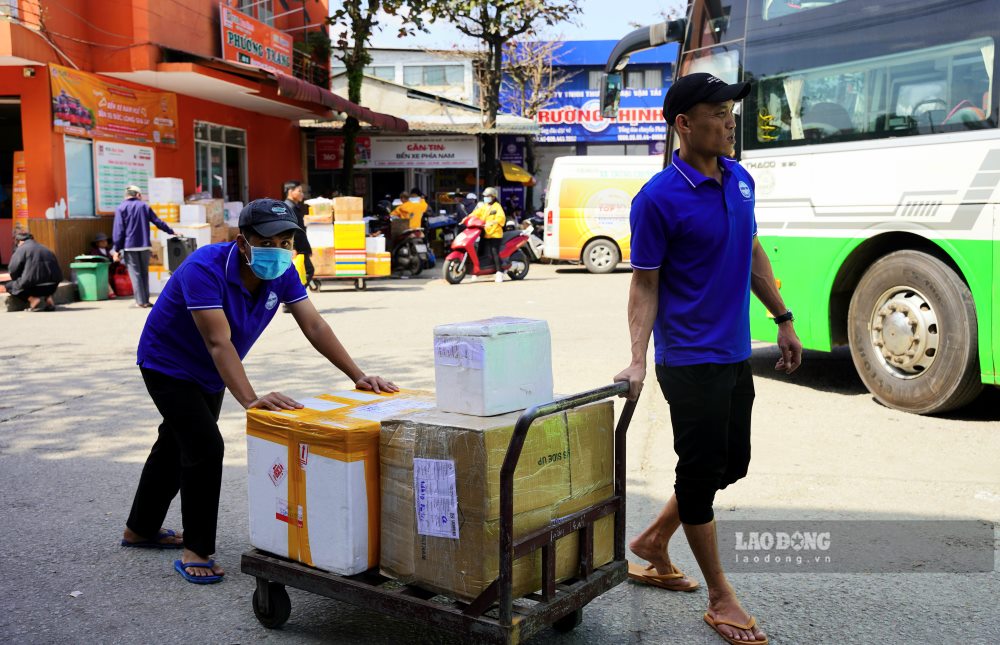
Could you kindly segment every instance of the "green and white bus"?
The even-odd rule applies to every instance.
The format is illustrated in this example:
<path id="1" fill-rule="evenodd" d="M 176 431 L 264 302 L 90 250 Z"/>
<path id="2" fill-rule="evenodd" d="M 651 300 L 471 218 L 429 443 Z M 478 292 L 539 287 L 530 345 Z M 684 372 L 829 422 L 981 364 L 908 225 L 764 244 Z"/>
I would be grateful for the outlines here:
<path id="1" fill-rule="evenodd" d="M 751 81 L 754 87 L 740 109 L 737 156 L 755 179 L 759 238 L 770 255 L 784 300 L 795 313 L 797 330 L 806 348 L 825 351 L 847 343 L 862 381 L 879 401 L 894 408 L 922 414 L 947 411 L 971 402 L 986 384 L 1000 385 L 1000 154 L 996 45 L 1000 29 L 1000 0 L 695 0 L 689 4 L 687 18 L 637 30 L 619 42 L 608 63 L 607 114 L 613 113 L 613 90 L 629 53 L 673 40 L 683 41 L 677 75 L 708 70 L 728 82 Z M 773 341 L 775 329 L 761 303 L 754 301 L 750 323 L 754 339 Z"/>

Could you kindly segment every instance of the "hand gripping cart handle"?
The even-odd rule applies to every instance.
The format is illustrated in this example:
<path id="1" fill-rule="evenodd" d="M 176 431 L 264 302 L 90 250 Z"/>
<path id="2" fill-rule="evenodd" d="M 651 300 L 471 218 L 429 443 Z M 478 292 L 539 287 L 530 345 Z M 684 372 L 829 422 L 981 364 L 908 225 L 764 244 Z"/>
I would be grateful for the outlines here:
<path id="1" fill-rule="evenodd" d="M 377 568 L 354 576 L 340 576 L 252 549 L 242 555 L 241 571 L 257 578 L 257 588 L 253 596 L 253 610 L 264 627 L 278 628 L 289 619 L 291 604 L 284 586 L 291 586 L 399 618 L 418 620 L 478 643 L 517 644 L 551 624 L 557 631 L 569 631 L 581 622 L 583 606 L 626 579 L 625 544 L 625 439 L 637 402 L 626 401 L 616 427 L 614 441 L 614 496 L 556 521 L 546 527 L 515 539 L 513 521 L 514 475 L 527 434 L 536 419 L 628 393 L 628 382 L 621 382 L 527 409 L 517 420 L 500 474 L 499 577 L 471 603 L 443 602 L 437 594 L 414 585 L 402 585 L 378 573 Z M 542 589 L 515 604 L 512 589 L 514 560 L 542 550 Z M 579 532 L 579 560 L 575 577 L 557 585 L 556 581 L 556 541 L 575 532 Z M 614 513 L 614 560 L 600 567 L 593 567 L 594 522 Z"/>

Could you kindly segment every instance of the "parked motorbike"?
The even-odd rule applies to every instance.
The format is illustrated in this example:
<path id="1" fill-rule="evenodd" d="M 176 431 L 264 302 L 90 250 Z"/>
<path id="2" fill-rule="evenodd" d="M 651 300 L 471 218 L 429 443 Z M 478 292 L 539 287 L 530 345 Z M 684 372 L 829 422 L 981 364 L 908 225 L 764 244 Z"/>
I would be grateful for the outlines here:
<path id="1" fill-rule="evenodd" d="M 379 201 L 373 213 L 374 218 L 370 224 L 371 232 L 381 232 L 387 239 L 387 249 L 391 254 L 391 269 L 393 273 L 400 273 L 411 276 L 418 276 L 429 263 L 429 251 L 423 229 L 404 228 L 398 219 L 394 220 L 389 214 L 390 205 L 385 205 Z"/>
<path id="2" fill-rule="evenodd" d="M 444 264 L 444 278 L 451 284 L 458 284 L 468 275 L 480 276 L 496 274 L 497 270 L 490 258 L 480 258 L 477 247 L 479 241 L 485 234 L 485 223 L 481 218 L 470 218 L 466 222 L 466 228 L 458 234 L 451 246 L 452 251 L 446 258 Z M 513 281 L 523 279 L 528 274 L 529 263 L 522 247 L 527 244 L 529 235 L 524 231 L 516 230 L 504 232 L 499 253 L 501 263 L 500 270 L 507 273 Z"/>
<path id="3" fill-rule="evenodd" d="M 542 257 L 544 245 L 544 219 L 538 215 L 534 215 L 529 218 L 525 218 L 521 223 L 521 229 L 529 234 L 529 239 L 525 249 L 526 254 L 531 262 L 539 262 Z"/>

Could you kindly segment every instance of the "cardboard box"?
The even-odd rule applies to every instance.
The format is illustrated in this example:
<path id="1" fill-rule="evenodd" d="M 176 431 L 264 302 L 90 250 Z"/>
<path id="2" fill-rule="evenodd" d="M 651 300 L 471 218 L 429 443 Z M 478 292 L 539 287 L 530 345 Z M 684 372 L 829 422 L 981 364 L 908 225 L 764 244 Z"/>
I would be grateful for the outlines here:
<path id="1" fill-rule="evenodd" d="M 148 189 L 147 194 L 143 196 L 151 203 L 167 203 L 182 204 L 184 201 L 183 181 L 179 178 L 154 177 L 148 180 Z"/>
<path id="2" fill-rule="evenodd" d="M 202 204 L 186 203 L 180 206 L 180 223 L 185 224 L 207 224 L 206 208 Z"/>
<path id="3" fill-rule="evenodd" d="M 445 412 L 435 409 L 383 420 L 380 446 L 382 501 L 382 536 L 380 565 L 384 574 L 463 600 L 474 600 L 499 574 L 500 471 L 519 412 L 486 418 Z M 613 402 L 603 401 L 574 411 L 537 420 L 528 433 L 514 477 L 514 531 L 517 538 L 548 525 L 553 521 L 613 496 Z M 514 596 L 527 594 L 541 587 L 541 551 L 514 562 Z M 575 533 L 557 541 L 557 576 L 561 581 L 576 574 L 578 562 L 579 536 Z M 606 563 L 613 557 L 613 516 L 595 523 L 595 567 Z"/>
<path id="4" fill-rule="evenodd" d="M 307 237 L 311 247 L 329 247 L 331 248 L 335 246 L 334 226 L 332 223 L 322 224 L 317 223 L 308 225 L 306 229 Z"/>
<path id="5" fill-rule="evenodd" d="M 237 202 L 224 202 L 223 206 L 224 210 L 225 225 L 231 227 L 237 226 L 238 224 L 240 213 L 245 205 L 241 202 L 235 201 Z"/>
<path id="6" fill-rule="evenodd" d="M 386 252 L 386 240 L 384 236 L 378 235 L 380 236 L 368 237 L 365 240 L 365 250 L 368 255 L 373 255 Z"/>
<path id="7" fill-rule="evenodd" d="M 333 225 L 333 231 L 334 247 L 339 250 L 359 251 L 363 254 L 366 247 L 365 224 L 363 221 L 352 221 L 348 222 L 336 221 Z"/>
<path id="8" fill-rule="evenodd" d="M 369 276 L 387 276 L 391 275 L 391 254 L 387 253 L 379 253 L 375 254 L 366 254 L 366 271 Z"/>
<path id="9" fill-rule="evenodd" d="M 546 321 L 501 317 L 478 321 L 441 325 L 434 328 L 435 376 L 438 407 L 446 411 L 488 416 L 525 408 L 552 400 L 553 388 L 550 335 Z"/>
<path id="10" fill-rule="evenodd" d="M 333 200 L 333 213 L 335 221 L 344 222 L 362 221 L 363 217 L 363 200 L 359 197 L 338 197 Z"/>
<path id="11" fill-rule="evenodd" d="M 224 226 L 226 223 L 226 213 L 224 200 L 220 199 L 202 199 L 204 200 L 188 201 L 185 205 L 198 206 L 204 208 L 204 222 L 214 226 Z M 236 222 L 238 222 L 238 213 Z"/>
<path id="12" fill-rule="evenodd" d="M 206 246 L 212 242 L 211 238 L 212 234 L 211 227 L 205 223 L 200 224 L 178 224 L 171 227 L 176 234 L 195 239 L 198 248 Z"/>
<path id="13" fill-rule="evenodd" d="M 313 252 L 311 258 L 314 268 L 314 275 L 320 275 L 331 276 L 335 275 L 336 269 L 336 261 L 335 250 L 331 247 L 312 247 Z"/>
<path id="14" fill-rule="evenodd" d="M 227 241 L 235 241 L 237 236 L 240 234 L 240 229 L 236 226 L 228 226 L 227 229 Z"/>
<path id="15" fill-rule="evenodd" d="M 150 262 L 150 266 L 164 266 L 165 262 L 164 245 L 162 240 L 151 240 Z"/>
<path id="16" fill-rule="evenodd" d="M 225 225 L 212 225 L 210 231 L 210 240 L 212 244 L 229 241 L 228 237 L 229 229 Z"/>
<path id="17" fill-rule="evenodd" d="M 312 225 L 333 224 L 333 218 L 332 213 L 325 215 L 317 215 L 311 214 L 304 216 L 303 220 L 307 228 Z"/>
<path id="18" fill-rule="evenodd" d="M 250 543 L 256 548 L 312 566 L 343 575 L 357 574 L 378 565 L 380 531 L 379 452 L 380 421 L 385 417 L 433 406 L 430 396 L 416 391 L 381 395 L 353 390 L 300 400 L 307 407 L 301 410 L 277 412 L 253 410 L 247 412 L 247 452 Z"/>

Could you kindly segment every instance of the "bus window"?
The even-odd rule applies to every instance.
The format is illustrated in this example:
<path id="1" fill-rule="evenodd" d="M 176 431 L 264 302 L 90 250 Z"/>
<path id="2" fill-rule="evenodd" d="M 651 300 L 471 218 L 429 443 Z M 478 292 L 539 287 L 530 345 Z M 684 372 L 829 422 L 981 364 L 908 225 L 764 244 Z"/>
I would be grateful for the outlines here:
<path id="1" fill-rule="evenodd" d="M 845 0 L 807 1 L 785 0 L 763 0 L 763 9 L 762 13 L 764 20 L 770 20 L 798 13 L 812 9 L 820 8 L 839 3 Z"/>
<path id="2" fill-rule="evenodd" d="M 992 39 L 977 39 L 960 43 L 760 78 L 748 101 L 747 114 L 752 107 L 756 115 L 756 127 L 747 139 L 747 147 L 751 149 L 947 132 L 996 126 L 991 117 L 992 98 L 991 94 L 994 46 Z"/>

